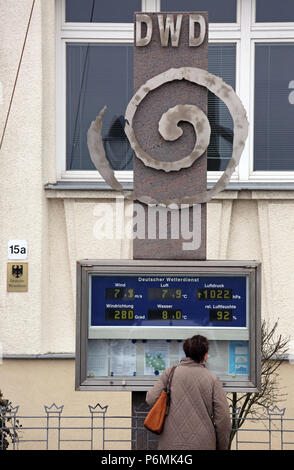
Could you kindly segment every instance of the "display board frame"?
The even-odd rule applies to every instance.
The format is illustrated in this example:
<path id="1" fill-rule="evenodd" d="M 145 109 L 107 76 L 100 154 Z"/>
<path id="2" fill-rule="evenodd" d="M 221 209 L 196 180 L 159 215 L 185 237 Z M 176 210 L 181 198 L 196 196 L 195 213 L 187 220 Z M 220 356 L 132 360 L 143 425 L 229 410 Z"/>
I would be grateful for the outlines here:
<path id="1" fill-rule="evenodd" d="M 256 392 L 260 391 L 261 355 L 261 264 L 256 261 L 213 261 L 159 260 L 86 260 L 77 261 L 77 294 L 76 341 L 76 390 L 117 390 L 146 391 L 156 382 L 157 378 L 128 376 L 124 377 L 87 377 L 87 350 L 89 338 L 114 339 L 126 338 L 131 339 L 143 339 L 147 337 L 154 339 L 182 339 L 198 334 L 202 334 L 210 340 L 214 339 L 225 340 L 231 338 L 231 328 L 219 328 L 191 327 L 187 328 L 175 327 L 168 328 L 162 327 L 154 328 L 146 326 L 125 326 L 97 327 L 91 330 L 89 322 L 89 293 L 90 277 L 95 274 L 102 275 L 118 275 L 174 274 L 224 276 L 245 276 L 248 280 L 248 296 L 247 301 L 249 320 L 249 327 L 247 331 L 247 338 L 249 332 L 249 379 L 241 377 L 237 380 L 226 380 L 221 382 L 226 392 Z M 234 328 L 234 338 L 238 341 L 245 340 L 244 328 Z"/>

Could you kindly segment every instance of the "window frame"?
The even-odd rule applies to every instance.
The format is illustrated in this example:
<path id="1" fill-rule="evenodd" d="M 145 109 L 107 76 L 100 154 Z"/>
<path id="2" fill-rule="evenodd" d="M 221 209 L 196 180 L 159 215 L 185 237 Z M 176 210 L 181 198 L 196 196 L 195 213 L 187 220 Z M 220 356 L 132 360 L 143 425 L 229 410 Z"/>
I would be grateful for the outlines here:
<path id="1" fill-rule="evenodd" d="M 255 48 L 256 44 L 266 44 L 264 43 L 274 44 L 291 43 L 292 41 L 286 38 L 279 38 L 279 40 L 274 37 L 272 38 L 261 39 L 259 38 L 253 38 L 251 42 L 252 55 L 253 59 L 251 78 L 251 105 L 252 137 L 250 145 L 250 153 L 251 157 L 250 162 L 250 180 L 255 181 L 270 181 L 274 182 L 279 181 L 294 181 L 294 171 L 289 170 L 285 171 L 268 170 L 254 170 L 254 117 L 255 119 L 254 110 L 255 80 Z M 294 45 L 294 35 L 293 37 L 293 47 Z M 289 93 L 291 92 L 289 88 Z"/>
<path id="2" fill-rule="evenodd" d="M 66 44 L 80 42 L 81 43 L 118 44 L 133 44 L 134 28 L 133 23 L 65 23 L 65 0 L 56 0 L 56 27 L 57 31 L 56 38 L 56 144 L 57 162 L 56 169 L 58 181 L 94 181 L 105 182 L 96 170 L 91 171 L 81 170 L 67 170 L 66 167 Z M 133 171 L 115 171 L 116 178 L 121 182 L 131 182 L 133 179 Z"/>
<path id="3" fill-rule="evenodd" d="M 239 164 L 231 178 L 231 182 L 237 183 L 294 182 L 294 171 L 254 171 L 254 83 L 255 61 L 255 44 L 260 42 L 294 42 L 294 23 L 255 23 L 256 0 L 237 0 L 237 14 L 236 23 L 209 23 L 209 43 L 231 43 L 236 45 L 236 92 L 240 98 L 246 110 L 249 123 L 249 135 Z M 105 44 L 132 44 L 134 35 L 134 23 L 65 23 L 65 0 L 55 0 L 56 4 L 56 174 L 58 182 L 97 182 L 104 183 L 104 179 L 96 171 L 76 170 L 66 170 L 66 43 L 87 42 Z M 142 11 L 160 12 L 160 0 L 142 0 Z M 115 171 L 116 178 L 122 183 L 131 183 L 133 179 L 133 171 Z M 223 171 L 208 171 L 207 176 L 208 183 L 215 183 L 220 177 Z"/>
<path id="4" fill-rule="evenodd" d="M 252 24 L 252 30 L 266 30 L 270 29 L 271 31 L 276 30 L 282 30 L 286 31 L 289 30 L 293 30 L 293 26 L 294 22 L 256 22 L 256 0 L 252 0 L 253 4 L 253 7 L 251 12 Z"/>

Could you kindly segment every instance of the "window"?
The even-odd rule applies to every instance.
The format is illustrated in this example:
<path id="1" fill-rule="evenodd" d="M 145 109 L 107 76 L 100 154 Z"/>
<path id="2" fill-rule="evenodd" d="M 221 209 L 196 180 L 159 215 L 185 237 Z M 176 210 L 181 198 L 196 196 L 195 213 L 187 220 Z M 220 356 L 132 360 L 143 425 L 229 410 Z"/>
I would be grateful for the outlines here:
<path id="1" fill-rule="evenodd" d="M 107 157 L 113 169 L 118 170 L 127 170 L 132 169 L 133 153 L 124 132 L 124 116 L 126 107 L 133 94 L 133 45 L 109 44 L 69 43 L 66 48 L 66 120 L 67 124 L 66 147 L 66 170 L 94 170 L 95 168 L 90 158 L 87 145 L 87 132 L 91 123 L 102 108 L 107 104 L 107 108 L 103 120 L 102 136 Z"/>
<path id="2" fill-rule="evenodd" d="M 141 11 L 141 0 L 129 0 L 125 1 L 111 0 L 104 1 L 98 0 L 66 0 L 66 14 L 65 18 L 66 22 L 93 22 L 124 23 L 133 22 L 133 15 L 134 11 Z"/>
<path id="3" fill-rule="evenodd" d="M 56 0 L 57 36 L 57 174 L 58 180 L 97 180 L 97 173 L 91 161 L 87 145 L 87 130 L 105 104 L 107 108 L 103 120 L 103 141 L 107 157 L 112 167 L 117 170 L 116 177 L 128 180 L 132 180 L 132 153 L 124 132 L 124 116 L 126 107 L 133 94 L 133 30 L 134 12 L 142 9 L 142 0 L 131 0 L 120 2 L 116 0 Z"/>
<path id="4" fill-rule="evenodd" d="M 256 0 L 256 22 L 294 22 L 294 4 L 293 0 L 283 0 L 279 2 L 275 0 Z"/>
<path id="5" fill-rule="evenodd" d="M 132 181 L 132 152 L 124 132 L 124 116 L 126 107 L 133 94 L 133 25 L 134 11 L 209 11 L 209 71 L 222 78 L 235 89 L 245 107 L 250 125 L 249 136 L 239 165 L 231 179 L 236 183 L 261 183 L 265 181 L 294 181 L 293 135 L 294 91 L 294 68 L 292 59 L 294 50 L 294 2 L 290 0 L 281 0 L 278 9 L 275 0 L 159 0 L 129 0 L 125 2 L 114 0 L 56 0 L 57 16 L 57 171 L 59 180 L 97 180 L 97 172 L 93 166 L 87 149 L 86 134 L 90 124 L 106 104 L 107 108 L 103 120 L 103 140 L 107 157 L 120 182 Z M 226 167 L 232 152 L 233 125 L 229 110 L 210 92 L 208 98 L 208 117 L 213 132 L 208 150 L 208 180 L 214 182 Z"/>
<path id="6" fill-rule="evenodd" d="M 255 47 L 255 77 L 254 122 L 254 169 L 272 171 L 294 170 L 294 103 L 288 88 L 294 86 L 294 63 L 289 58 L 294 56 L 294 43 L 257 43 Z"/>
<path id="7" fill-rule="evenodd" d="M 214 23 L 235 23 L 237 14 L 237 0 L 224 0 L 220 1 L 212 0 L 161 0 L 161 11 L 208 11 L 208 16 L 209 22 Z"/>
<path id="8" fill-rule="evenodd" d="M 208 118 L 211 128 L 211 138 L 207 153 L 207 167 L 208 171 L 219 171 L 225 170 L 228 162 L 232 153 L 233 131 L 233 122 L 230 114 L 225 104 L 211 92 L 208 92 Z M 236 48 L 235 44 L 210 44 L 208 54 L 208 71 L 213 74 L 222 78 L 228 84 L 235 88 Z"/>

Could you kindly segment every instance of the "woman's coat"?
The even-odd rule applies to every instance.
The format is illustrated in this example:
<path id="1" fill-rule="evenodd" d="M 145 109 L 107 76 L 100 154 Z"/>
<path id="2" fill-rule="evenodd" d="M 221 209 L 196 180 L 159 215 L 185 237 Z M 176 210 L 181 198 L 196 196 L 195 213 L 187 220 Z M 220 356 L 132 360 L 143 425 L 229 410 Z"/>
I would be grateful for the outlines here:
<path id="1" fill-rule="evenodd" d="M 231 426 L 229 409 L 226 397 L 219 379 L 202 365 L 189 358 L 183 358 L 175 370 L 171 387 L 171 400 L 169 413 L 165 420 L 163 432 L 159 437 L 159 444 L 158 449 L 173 450 L 177 449 L 200 450 L 224 450 L 228 448 Z M 146 401 L 149 406 L 153 405 L 166 385 L 171 368 L 164 371 L 157 382 L 151 390 L 147 392 Z"/>

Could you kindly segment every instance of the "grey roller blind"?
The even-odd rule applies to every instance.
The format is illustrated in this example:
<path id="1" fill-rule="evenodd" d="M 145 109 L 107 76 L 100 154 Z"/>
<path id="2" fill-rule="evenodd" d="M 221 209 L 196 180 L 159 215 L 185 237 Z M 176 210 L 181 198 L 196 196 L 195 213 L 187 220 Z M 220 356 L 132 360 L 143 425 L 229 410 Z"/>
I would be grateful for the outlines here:
<path id="1" fill-rule="evenodd" d="M 279 0 L 281 1 L 273 0 L 256 0 L 256 22 L 294 22 L 294 0 Z"/>
<path id="2" fill-rule="evenodd" d="M 207 155 L 208 161 L 208 171 L 220 171 L 225 170 L 228 163 L 231 157 L 232 152 L 233 132 L 233 122 L 227 106 L 218 98 L 213 93 L 208 92 L 208 117 L 211 128 L 211 137 Z M 221 77 L 228 84 L 235 88 L 236 62 L 236 48 L 235 44 L 210 44 L 208 51 L 208 70 L 215 75 Z"/>
<path id="3" fill-rule="evenodd" d="M 107 109 L 104 116 L 102 133 L 104 146 L 107 157 L 113 169 L 120 170 L 127 170 L 132 169 L 132 152 L 124 131 L 124 116 L 126 107 L 133 93 L 133 45 L 120 45 L 82 44 L 74 43 L 67 45 L 66 80 L 67 91 L 66 96 L 66 154 L 67 170 L 94 170 L 88 150 L 86 138 L 89 127 L 102 108 L 107 104 Z"/>
<path id="4" fill-rule="evenodd" d="M 66 22 L 112 22 L 116 23 L 133 22 L 133 15 L 134 11 L 141 11 L 141 0 L 66 0 Z"/>
<path id="5" fill-rule="evenodd" d="M 294 44 L 284 43 L 269 44 L 269 43 L 256 44 L 255 51 L 255 86 L 254 109 L 254 170 L 261 171 L 294 171 L 294 99 L 291 91 L 294 87 Z"/>
<path id="6" fill-rule="evenodd" d="M 222 23 L 232 23 L 236 22 L 236 0 L 169 0 L 161 0 L 161 11 L 208 11 L 209 22 Z"/>

